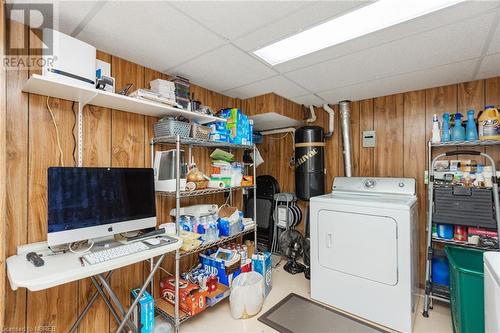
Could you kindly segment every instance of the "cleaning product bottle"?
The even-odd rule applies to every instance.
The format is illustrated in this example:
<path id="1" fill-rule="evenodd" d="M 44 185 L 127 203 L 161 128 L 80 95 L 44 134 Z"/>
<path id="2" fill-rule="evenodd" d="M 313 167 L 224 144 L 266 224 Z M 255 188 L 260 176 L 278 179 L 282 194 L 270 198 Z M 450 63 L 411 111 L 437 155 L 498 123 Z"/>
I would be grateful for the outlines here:
<path id="1" fill-rule="evenodd" d="M 432 120 L 432 137 L 431 141 L 435 143 L 440 142 L 441 140 L 441 135 L 439 125 L 438 115 L 436 114 L 434 114 Z"/>
<path id="2" fill-rule="evenodd" d="M 474 110 L 470 109 L 472 110 L 467 111 L 467 115 L 466 134 L 466 140 L 469 141 L 473 141 L 478 140 L 478 134 L 475 121 L 474 118 Z"/>
<path id="3" fill-rule="evenodd" d="M 449 118 L 450 117 L 448 112 L 445 112 L 443 115 L 442 131 L 441 136 L 441 142 L 449 142 L 450 140 Z"/>
<path id="4" fill-rule="evenodd" d="M 465 139 L 465 129 L 462 125 L 462 114 L 460 113 L 456 113 L 454 118 L 455 122 L 455 124 L 452 130 L 451 131 L 451 141 L 464 141 Z"/>
<path id="5" fill-rule="evenodd" d="M 480 140 L 489 140 L 500 139 L 500 115 L 498 109 L 491 105 L 485 107 L 485 110 L 481 114 L 478 119 L 479 137 Z"/>

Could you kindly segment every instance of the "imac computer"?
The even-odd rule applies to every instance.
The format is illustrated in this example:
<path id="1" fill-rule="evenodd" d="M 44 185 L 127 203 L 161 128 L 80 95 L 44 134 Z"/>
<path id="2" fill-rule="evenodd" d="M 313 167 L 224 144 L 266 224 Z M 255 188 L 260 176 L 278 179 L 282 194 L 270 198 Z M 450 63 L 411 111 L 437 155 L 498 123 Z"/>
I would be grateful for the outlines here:
<path id="1" fill-rule="evenodd" d="M 156 217 L 154 179 L 153 168 L 108 168 L 50 167 L 48 173 L 48 245 L 52 246 L 84 240 L 109 237 L 121 233 L 148 228 L 156 227 Z"/>

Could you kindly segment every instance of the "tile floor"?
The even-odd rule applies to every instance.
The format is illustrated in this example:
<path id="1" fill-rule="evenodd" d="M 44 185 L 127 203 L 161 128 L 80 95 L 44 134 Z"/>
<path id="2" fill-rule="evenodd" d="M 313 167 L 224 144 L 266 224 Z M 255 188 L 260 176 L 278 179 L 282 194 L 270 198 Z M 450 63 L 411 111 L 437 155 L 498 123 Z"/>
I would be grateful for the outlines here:
<path id="1" fill-rule="evenodd" d="M 304 278 L 303 274 L 295 275 L 290 275 L 283 270 L 282 265 L 273 271 L 273 289 L 266 300 L 263 308 L 259 315 L 249 319 L 243 320 L 236 320 L 231 317 L 228 299 L 182 324 L 181 329 L 181 333 L 192 333 L 225 332 L 229 333 L 242 332 L 276 332 L 275 330 L 257 320 L 258 316 L 266 311 L 290 293 L 292 292 L 305 297 L 309 297 L 309 281 Z M 420 297 L 419 307 L 414 328 L 414 333 L 452 333 L 450 312 L 448 306 L 436 302 L 429 318 L 424 318 L 421 316 L 423 299 Z"/>

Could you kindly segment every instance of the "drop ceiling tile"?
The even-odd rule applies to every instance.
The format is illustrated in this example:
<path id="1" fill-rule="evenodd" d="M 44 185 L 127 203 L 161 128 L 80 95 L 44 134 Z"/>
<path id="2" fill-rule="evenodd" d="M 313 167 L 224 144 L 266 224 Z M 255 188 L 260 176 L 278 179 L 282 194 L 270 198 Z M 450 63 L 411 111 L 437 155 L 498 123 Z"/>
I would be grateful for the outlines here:
<path id="1" fill-rule="evenodd" d="M 321 1 L 311 3 L 311 5 L 304 8 L 299 11 L 294 12 L 284 17 L 239 38 L 233 41 L 238 46 L 248 51 L 252 51 L 259 48 L 270 44 L 294 34 L 298 32 L 319 24 L 334 17 L 339 16 L 356 8 L 364 5 L 370 3 L 369 1 Z"/>
<path id="2" fill-rule="evenodd" d="M 54 3 L 55 13 L 58 18 L 58 25 L 57 30 L 69 35 L 71 35 L 75 29 L 86 16 L 90 12 L 94 6 L 99 5 L 96 1 L 56 1 Z"/>
<path id="3" fill-rule="evenodd" d="M 436 67 L 430 68 L 423 70 L 381 79 L 363 82 L 348 86 L 341 87 L 328 91 L 316 93 L 330 103 L 336 103 L 341 100 L 347 99 L 352 100 L 360 100 L 375 97 L 416 90 L 445 85 L 471 80 L 477 63 L 478 59 L 474 59 Z"/>
<path id="4" fill-rule="evenodd" d="M 315 92 L 329 90 L 340 87 L 391 76 L 479 57 L 487 37 L 488 30 L 493 19 L 494 13 L 484 15 L 410 37 L 368 49 L 346 56 L 285 74 L 289 78 L 311 91 Z"/>
<path id="5" fill-rule="evenodd" d="M 275 66 L 278 71 L 284 73 L 318 63 L 350 54 L 367 48 L 374 47 L 409 36 L 427 31 L 453 23 L 458 22 L 484 14 L 493 12 L 500 4 L 498 1 L 468 1 L 445 9 L 375 32 L 346 42 Z"/>
<path id="6" fill-rule="evenodd" d="M 180 2 L 172 1 L 171 4 L 186 14 L 192 17 L 213 31 L 228 39 L 232 39 L 259 28 L 291 13 L 305 6 L 309 5 L 309 1 L 178 1 Z"/>
<path id="7" fill-rule="evenodd" d="M 291 100 L 299 104 L 302 104 L 307 106 L 309 105 L 313 105 L 317 106 L 322 105 L 327 102 L 324 99 L 313 94 L 308 94 L 306 95 L 289 98 Z"/>
<path id="8" fill-rule="evenodd" d="M 224 93 L 232 97 L 247 98 L 273 92 L 281 96 L 294 96 L 303 95 L 309 92 L 293 82 L 281 76 L 276 76 L 266 79 L 240 87 L 224 91 Z"/>
<path id="9" fill-rule="evenodd" d="M 497 25 L 496 31 L 493 37 L 488 50 L 487 54 L 491 54 L 500 52 L 500 24 Z"/>
<path id="10" fill-rule="evenodd" d="M 500 76 L 500 53 L 496 53 L 486 56 L 482 61 L 476 79 L 490 78 L 491 77 Z"/>
<path id="11" fill-rule="evenodd" d="M 200 26 L 164 2 L 117 2 L 109 1 L 104 6 L 77 37 L 95 46 L 99 49 L 154 69 L 162 71 L 219 46 L 223 44 L 224 40 Z"/>
<path id="12" fill-rule="evenodd" d="M 171 69 L 172 74 L 177 74 L 185 76 L 195 83 L 217 91 L 222 91 L 241 86 L 276 75 L 274 71 L 251 56 L 230 45 L 225 45 L 217 50 L 207 53 L 193 60 Z"/>

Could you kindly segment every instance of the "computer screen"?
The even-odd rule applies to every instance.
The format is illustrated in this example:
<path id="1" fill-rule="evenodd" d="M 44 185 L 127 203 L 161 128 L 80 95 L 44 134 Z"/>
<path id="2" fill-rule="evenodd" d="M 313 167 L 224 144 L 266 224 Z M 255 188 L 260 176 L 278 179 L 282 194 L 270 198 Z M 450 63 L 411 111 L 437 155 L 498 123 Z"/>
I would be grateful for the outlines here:
<path id="1" fill-rule="evenodd" d="M 156 216 L 153 169 L 147 168 L 89 168 L 67 167 L 50 167 L 48 171 L 48 228 L 49 238 L 52 233 L 59 233 L 79 229 L 135 221 L 145 221 Z M 138 222 L 137 225 L 129 224 L 128 229 L 136 230 L 151 226 L 151 222 L 147 227 Z M 109 228 L 101 232 L 112 232 L 114 228 Z M 114 231 L 126 232 L 122 229 L 118 228 Z M 95 233 L 90 232 L 88 236 L 96 236 Z M 72 242 L 75 238 L 70 236 Z M 91 229 L 95 231 L 100 229 Z"/>

